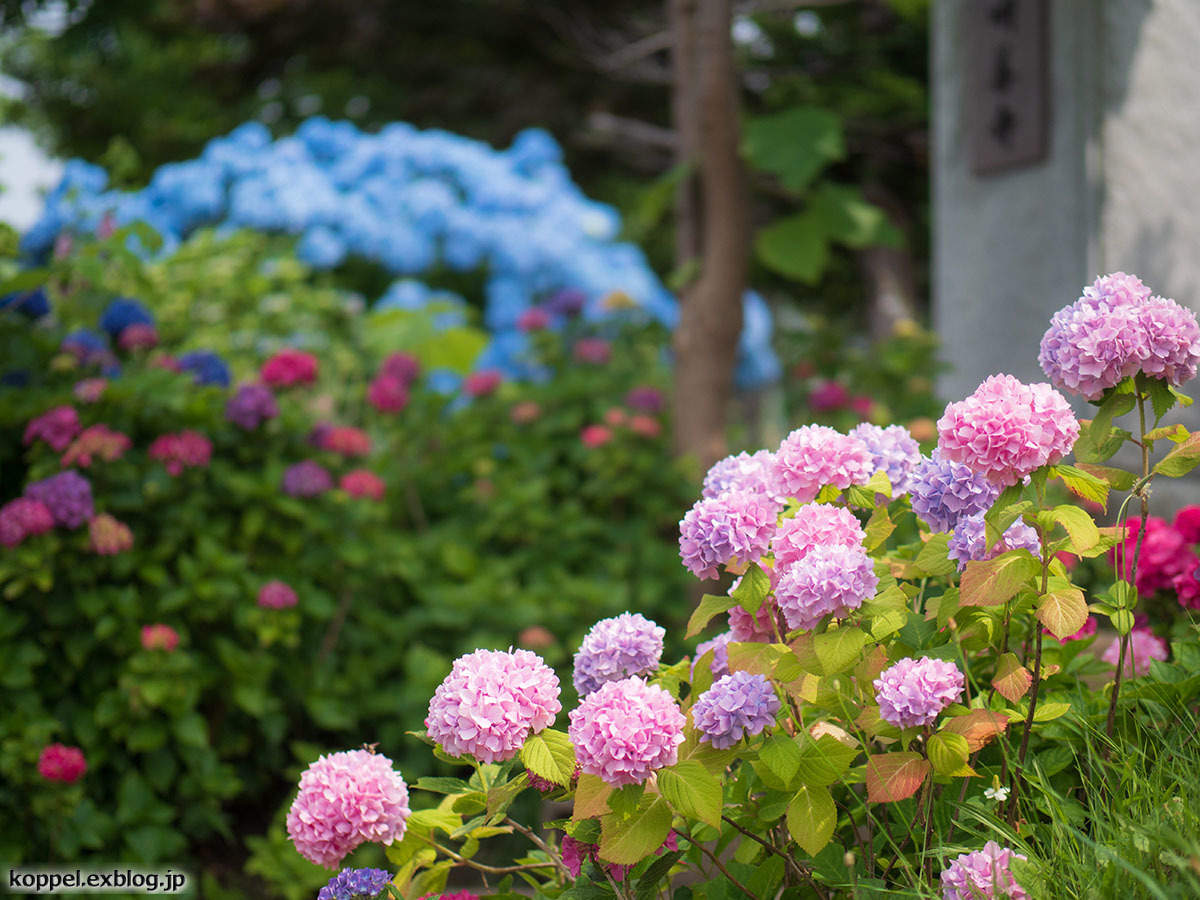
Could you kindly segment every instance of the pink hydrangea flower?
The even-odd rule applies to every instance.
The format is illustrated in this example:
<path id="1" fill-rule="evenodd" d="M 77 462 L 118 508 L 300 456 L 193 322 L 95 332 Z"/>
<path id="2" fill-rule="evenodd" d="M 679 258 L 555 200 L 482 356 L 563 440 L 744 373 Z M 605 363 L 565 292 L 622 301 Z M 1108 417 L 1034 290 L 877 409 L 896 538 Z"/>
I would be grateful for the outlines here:
<path id="1" fill-rule="evenodd" d="M 859 608 L 864 600 L 873 596 L 878 585 L 873 561 L 860 546 L 825 545 L 814 547 L 801 559 L 783 571 L 775 591 L 776 601 L 790 629 L 812 629 L 827 615 L 844 618 L 853 610 Z"/>
<path id="2" fill-rule="evenodd" d="M 739 605 L 730 609 L 728 614 L 729 630 L 734 642 L 775 642 L 777 637 L 774 622 L 774 618 L 778 609 L 775 599 L 769 595 L 763 602 L 756 613 L 752 614 L 748 612 Z"/>
<path id="3" fill-rule="evenodd" d="M 870 453 L 861 440 L 842 434 L 827 426 L 807 425 L 791 432 L 775 453 L 775 476 L 773 480 L 779 494 L 805 502 L 813 501 L 823 486 L 832 485 L 840 489 L 866 482 L 874 471 Z"/>
<path id="4" fill-rule="evenodd" d="M 639 414 L 631 417 L 629 421 L 630 430 L 643 437 L 650 438 L 655 438 L 660 436 L 662 432 L 662 427 L 659 421 L 649 415 Z"/>
<path id="5" fill-rule="evenodd" d="M 760 450 L 751 455 L 744 452 L 721 459 L 710 468 L 704 479 L 702 497 L 714 498 L 725 492 L 755 493 L 763 495 L 782 506 L 786 499 L 780 496 L 774 485 L 775 469 L 775 455 L 768 450 Z"/>
<path id="6" fill-rule="evenodd" d="M 204 435 L 192 430 L 184 430 L 176 434 L 167 434 L 154 439 L 148 450 L 148 454 L 151 459 L 162 461 L 168 473 L 177 478 L 185 468 L 196 468 L 207 467 L 211 460 L 212 444 Z"/>
<path id="7" fill-rule="evenodd" d="M 364 842 L 373 842 L 388 845 L 403 836 L 410 813 L 408 790 L 403 778 L 393 768 L 390 758 L 363 750 L 352 750 L 322 756 L 301 775 L 298 794 L 287 815 L 287 832 L 298 852 L 310 861 L 328 868 L 335 868 L 347 854 Z"/>
<path id="8" fill-rule="evenodd" d="M 45 780 L 68 783 L 72 783 L 78 780 L 86 773 L 87 767 L 85 756 L 80 748 L 56 743 L 45 746 L 39 756 L 37 767 L 39 773 Z"/>
<path id="9" fill-rule="evenodd" d="M 988 377 L 969 398 L 948 405 L 938 424 L 939 438 L 938 448 L 942 457 L 965 465 L 999 485 L 1011 485 L 1042 466 L 1059 462 L 1071 450 L 1079 433 L 1079 426 L 1066 400 L 1047 384 L 1026 385 L 1013 376 L 1000 374 Z"/>
<path id="10" fill-rule="evenodd" d="M 580 435 L 581 441 L 586 448 L 593 449 L 602 446 L 610 442 L 613 437 L 613 433 L 610 428 L 604 425 L 596 424 L 592 424 L 583 428 Z"/>
<path id="11" fill-rule="evenodd" d="M 297 594 L 288 584 L 278 580 L 271 580 L 264 584 L 260 589 L 257 596 L 257 605 L 264 608 L 280 609 L 294 607 L 297 603 Z"/>
<path id="12" fill-rule="evenodd" d="M 662 687 L 649 685 L 640 678 L 632 677 L 619 681 L 609 682 L 583 700 L 570 714 L 569 736 L 576 749 L 577 759 L 583 772 L 597 776 L 613 787 L 643 783 L 657 770 L 672 765 L 677 761 L 678 747 L 684 740 L 683 727 L 686 720 L 675 700 Z"/>
<path id="13" fill-rule="evenodd" d="M 536 401 L 522 401 L 511 408 L 509 416 L 511 421 L 517 424 L 527 424 L 536 420 L 541 416 L 541 407 Z"/>
<path id="14" fill-rule="evenodd" d="M 958 856 L 941 874 L 943 900 L 1029 900 L 1029 895 L 1016 881 L 1010 869 L 1012 859 L 1027 860 L 1026 856 L 1000 846 L 993 841 L 988 841 L 981 850 Z"/>
<path id="15" fill-rule="evenodd" d="M 415 356 L 402 352 L 395 352 L 387 356 L 380 367 L 380 375 L 397 378 L 406 387 L 410 386 L 419 376 L 421 367 L 420 362 Z"/>
<path id="16" fill-rule="evenodd" d="M 311 384 L 316 380 L 318 369 L 318 361 L 312 354 L 289 348 L 280 351 L 267 360 L 260 369 L 260 376 L 263 382 L 274 387 L 287 387 L 300 384 Z"/>
<path id="17" fill-rule="evenodd" d="M 61 459 L 62 467 L 78 466 L 88 468 L 95 458 L 111 463 L 122 457 L 133 445 L 126 435 L 111 429 L 106 424 L 97 424 L 84 429 L 66 450 Z"/>
<path id="18" fill-rule="evenodd" d="M 371 383 L 368 389 L 367 400 L 374 408 L 381 412 L 395 414 L 403 411 L 409 403 L 409 389 L 402 379 L 396 376 L 384 373 L 376 377 Z"/>
<path id="19" fill-rule="evenodd" d="M 17 546 L 26 538 L 49 531 L 55 526 L 54 516 L 48 506 L 40 500 L 23 497 L 17 497 L 0 508 L 0 545 L 7 547 Z"/>
<path id="20" fill-rule="evenodd" d="M 346 473 L 340 478 L 339 486 L 350 496 L 378 501 L 383 499 L 386 488 L 385 482 L 373 472 L 365 469 L 357 469 Z"/>
<path id="21" fill-rule="evenodd" d="M 29 445 L 36 440 L 41 440 L 57 452 L 62 452 L 81 430 L 78 414 L 72 406 L 63 405 L 51 409 L 30 421 L 25 430 L 22 443 Z"/>
<path id="22" fill-rule="evenodd" d="M 1129 634 L 1129 645 L 1126 652 L 1124 673 L 1125 677 L 1148 675 L 1152 660 L 1165 661 L 1168 657 L 1168 649 L 1165 641 L 1157 636 L 1148 628 L 1134 628 Z M 1103 661 L 1116 668 L 1119 658 L 1120 642 L 1119 638 L 1114 640 L 1102 656 Z"/>
<path id="23" fill-rule="evenodd" d="M 504 761 L 515 756 L 528 737 L 550 726 L 561 709 L 558 678 L 539 656 L 527 650 L 494 651 L 482 649 L 456 659 L 449 675 L 435 691 L 425 723 L 428 735 L 452 756 L 468 755 L 484 763 Z"/>
<path id="24" fill-rule="evenodd" d="M 118 345 L 121 349 L 129 351 L 154 348 L 158 342 L 158 335 L 154 325 L 143 323 L 135 323 L 127 326 L 122 330 L 118 338 Z"/>
<path id="25" fill-rule="evenodd" d="M 747 565 L 759 559 L 767 550 L 776 525 L 777 507 L 760 494 L 729 492 L 718 497 L 700 499 L 680 522 L 680 553 L 684 565 L 700 579 L 716 579 L 721 567 Z"/>
<path id="26" fill-rule="evenodd" d="M 337 426 L 326 429 L 322 434 L 320 440 L 321 448 L 347 457 L 366 456 L 371 452 L 371 439 L 364 430 L 347 426 Z"/>
<path id="27" fill-rule="evenodd" d="M 517 320 L 516 325 L 521 332 L 535 332 L 547 329 L 551 323 L 551 316 L 545 309 L 538 307 L 531 307 L 521 313 Z"/>
<path id="28" fill-rule="evenodd" d="M 179 636 L 175 629 L 166 624 L 158 623 L 143 626 L 141 630 L 141 644 L 144 649 L 154 651 L 173 652 L 177 648 L 179 641 Z"/>
<path id="29" fill-rule="evenodd" d="M 847 389 L 839 381 L 824 379 L 816 383 L 810 390 L 808 396 L 808 402 L 813 411 L 819 413 L 832 412 L 846 407 L 850 399 L 850 395 Z"/>
<path id="30" fill-rule="evenodd" d="M 577 361 L 595 365 L 604 365 L 610 361 L 612 352 L 611 342 L 601 338 L 585 337 L 576 341 L 573 350 L 573 355 Z"/>
<path id="31" fill-rule="evenodd" d="M 494 392 L 500 385 L 503 379 L 503 375 L 498 369 L 481 369 L 468 375 L 463 382 L 462 390 L 467 396 L 476 397 L 485 396 Z"/>
<path id="32" fill-rule="evenodd" d="M 964 676 L 955 663 L 928 657 L 918 659 L 904 658 L 883 671 L 873 683 L 882 720 L 901 728 L 919 727 L 933 723 L 942 710 L 959 699 L 965 687 Z"/>
<path id="33" fill-rule="evenodd" d="M 838 546 L 861 549 L 866 535 L 854 514 L 844 507 L 812 503 L 801 506 L 793 518 L 784 518 L 780 523 L 772 542 L 772 550 L 777 568 L 782 572 L 806 556 L 810 551 L 819 546 Z"/>
<path id="34" fill-rule="evenodd" d="M 107 513 L 102 513 L 92 518 L 88 524 L 89 536 L 89 549 L 98 555 L 113 556 L 132 549 L 135 540 L 130 528 Z"/>
<path id="35" fill-rule="evenodd" d="M 108 384 L 107 379 L 101 377 L 84 379 L 76 383 L 73 388 L 73 394 L 79 402 L 89 404 L 94 404 L 100 400 Z"/>
<path id="36" fill-rule="evenodd" d="M 619 427 L 625 425 L 628 420 L 628 416 L 625 410 L 619 407 L 613 407 L 605 412 L 604 419 L 605 424 L 614 427 Z"/>
<path id="37" fill-rule="evenodd" d="M 874 470 L 885 472 L 892 486 L 894 497 L 909 492 L 914 472 L 923 459 L 919 445 L 908 429 L 901 425 L 882 427 L 864 422 L 851 430 L 850 436 L 860 439 L 868 449 Z"/>

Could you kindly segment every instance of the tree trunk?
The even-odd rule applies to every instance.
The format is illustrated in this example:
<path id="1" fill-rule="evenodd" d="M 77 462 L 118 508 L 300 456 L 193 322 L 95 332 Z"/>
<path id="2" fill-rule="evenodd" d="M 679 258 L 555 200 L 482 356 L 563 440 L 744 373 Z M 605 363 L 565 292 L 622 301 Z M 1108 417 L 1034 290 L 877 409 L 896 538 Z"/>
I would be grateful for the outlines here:
<path id="1" fill-rule="evenodd" d="M 731 0 L 670 0 L 674 43 L 674 111 L 681 163 L 695 162 L 695 175 L 685 180 L 677 197 L 677 265 L 687 267 L 698 242 L 700 271 L 681 291 L 679 324 L 675 336 L 675 436 L 677 452 L 692 457 L 703 470 L 725 454 L 726 419 L 731 393 L 749 256 L 749 199 L 740 154 L 739 100 L 731 38 Z"/>

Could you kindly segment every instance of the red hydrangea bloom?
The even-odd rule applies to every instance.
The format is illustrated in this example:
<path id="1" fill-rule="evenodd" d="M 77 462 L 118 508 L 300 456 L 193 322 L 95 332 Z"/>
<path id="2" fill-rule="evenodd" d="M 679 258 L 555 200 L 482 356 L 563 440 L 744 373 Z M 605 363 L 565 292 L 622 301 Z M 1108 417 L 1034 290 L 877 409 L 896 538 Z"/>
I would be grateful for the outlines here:
<path id="1" fill-rule="evenodd" d="M 1193 505 L 1180 509 L 1177 513 L 1174 520 L 1174 527 L 1188 544 L 1200 544 L 1200 505 Z"/>
<path id="2" fill-rule="evenodd" d="M 264 363 L 260 372 L 262 380 L 270 386 L 285 387 L 301 384 L 310 384 L 316 380 L 318 369 L 318 360 L 311 354 L 290 348 L 278 352 Z"/>
<path id="3" fill-rule="evenodd" d="M 297 594 L 288 584 L 278 580 L 270 580 L 260 588 L 257 598 L 257 605 L 264 608 L 280 609 L 294 607 L 297 603 Z"/>
<path id="4" fill-rule="evenodd" d="M 87 769 L 87 764 L 82 750 L 77 747 L 66 746 L 60 743 L 55 743 L 44 747 L 38 759 L 37 768 L 39 773 L 45 780 L 72 783 L 84 776 Z"/>
<path id="5" fill-rule="evenodd" d="M 57 452 L 62 452 L 82 429 L 76 410 L 72 406 L 63 405 L 51 409 L 30 421 L 24 432 L 23 443 L 28 446 L 35 440 L 42 440 Z"/>
<path id="6" fill-rule="evenodd" d="M 341 478 L 339 484 L 342 490 L 351 496 L 370 499 L 378 501 L 383 499 L 386 487 L 384 481 L 374 473 L 365 469 L 358 469 L 346 473 Z"/>
<path id="7" fill-rule="evenodd" d="M 19 497 L 0 507 L 0 545 L 11 547 L 18 545 L 26 538 L 51 530 L 54 526 L 54 519 L 51 511 L 42 501 L 25 497 Z"/>
<path id="8" fill-rule="evenodd" d="M 400 351 L 387 356 L 380 368 L 380 375 L 397 378 L 406 386 L 410 386 L 420 374 L 420 361 L 414 356 Z"/>
<path id="9" fill-rule="evenodd" d="M 601 446 L 611 441 L 613 434 L 610 428 L 604 425 L 592 424 L 584 428 L 581 432 L 581 440 L 585 447 L 594 448 Z"/>
<path id="10" fill-rule="evenodd" d="M 144 649 L 155 651 L 172 652 L 177 648 L 179 641 L 179 636 L 175 629 L 168 625 L 160 623 L 143 626 L 141 630 L 141 644 Z"/>
<path id="11" fill-rule="evenodd" d="M 364 456 L 369 454 L 371 450 L 371 441 L 368 435 L 360 429 L 346 426 L 328 428 L 321 436 L 321 448 L 345 456 Z"/>
<path id="12" fill-rule="evenodd" d="M 101 423 L 84 429 L 68 448 L 60 460 L 63 467 L 76 466 L 89 467 L 94 459 L 112 462 L 120 458 L 132 446 L 129 438 Z"/>
<path id="13" fill-rule="evenodd" d="M 162 461 L 168 473 L 173 476 L 179 476 L 185 468 L 207 467 L 211 461 L 212 443 L 200 433 L 190 430 L 184 430 L 176 434 L 168 434 L 158 437 L 149 447 L 148 454 L 151 459 Z"/>
<path id="14" fill-rule="evenodd" d="M 495 369 L 483 369 L 472 373 L 465 378 L 462 388 L 464 393 L 469 396 L 476 397 L 484 396 L 493 392 L 498 388 L 503 379 L 502 373 Z"/>
<path id="15" fill-rule="evenodd" d="M 1149 596 L 1161 590 L 1171 590 L 1176 579 L 1194 572 L 1200 560 L 1182 534 L 1161 518 L 1150 516 L 1147 520 L 1146 530 L 1137 564 L 1136 587 L 1140 595 Z M 1109 552 L 1109 560 L 1116 567 L 1119 550 L 1121 577 L 1128 580 L 1136 551 L 1140 519 L 1131 517 L 1127 522 L 1126 540 Z"/>
<path id="16" fill-rule="evenodd" d="M 369 403 L 380 412 L 389 413 L 399 413 L 405 409 L 409 401 L 409 391 L 407 385 L 399 376 L 383 373 L 373 380 L 368 389 L 367 398 Z"/>
<path id="17" fill-rule="evenodd" d="M 89 523 L 89 549 L 99 555 L 112 556 L 129 550 L 133 547 L 134 539 L 130 528 L 108 514 L 104 513 L 95 516 Z"/>

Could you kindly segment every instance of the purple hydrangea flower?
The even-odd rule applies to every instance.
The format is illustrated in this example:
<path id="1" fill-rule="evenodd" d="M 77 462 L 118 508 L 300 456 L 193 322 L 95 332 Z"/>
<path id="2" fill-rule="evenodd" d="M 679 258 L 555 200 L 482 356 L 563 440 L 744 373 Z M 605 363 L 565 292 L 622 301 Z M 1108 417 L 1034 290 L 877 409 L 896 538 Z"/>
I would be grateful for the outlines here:
<path id="1" fill-rule="evenodd" d="M 840 489 L 866 482 L 874 470 L 869 451 L 860 439 L 842 434 L 827 426 L 809 425 L 794 430 L 785 438 L 775 456 L 775 483 L 780 494 L 805 502 L 813 501 L 823 486 L 832 485 Z"/>
<path id="2" fill-rule="evenodd" d="M 285 472 L 283 478 L 283 489 L 285 493 L 295 497 L 313 497 L 332 489 L 333 481 L 329 471 L 314 461 L 306 460 L 289 467 Z"/>
<path id="3" fill-rule="evenodd" d="M 50 511 L 56 525 L 72 529 L 78 528 L 94 516 L 94 508 L 91 486 L 88 480 L 73 470 L 67 470 L 26 486 L 24 496 L 42 502 Z"/>
<path id="4" fill-rule="evenodd" d="M 1029 549 L 1036 557 L 1040 557 L 1041 547 L 1037 532 L 1030 526 L 1018 520 L 1009 527 L 991 550 L 987 549 L 985 516 L 983 512 L 961 518 L 955 527 L 948 541 L 948 557 L 956 560 L 959 571 L 963 570 L 968 561 L 980 561 L 993 558 L 1006 551 L 1021 548 Z"/>
<path id="5" fill-rule="evenodd" d="M 713 650 L 713 658 L 710 669 L 714 679 L 719 679 L 729 674 L 728 661 L 728 645 L 734 638 L 731 631 L 726 631 L 707 641 L 700 643 L 697 647 L 692 662 L 691 674 L 694 681 L 695 675 L 695 665 L 709 650 Z"/>
<path id="6" fill-rule="evenodd" d="M 591 693 L 607 682 L 650 673 L 657 669 L 663 650 L 664 629 L 641 615 L 626 612 L 618 616 L 597 622 L 585 637 L 574 659 L 574 686 L 581 697 Z"/>
<path id="7" fill-rule="evenodd" d="M 1003 897 L 1012 900 L 1028 900 L 1029 895 L 1016 881 L 1010 869 L 1012 859 L 1027 860 L 1026 856 L 1000 846 L 993 841 L 988 841 L 981 850 L 958 856 L 941 874 L 943 900 L 998 900 Z"/>
<path id="8" fill-rule="evenodd" d="M 842 619 L 852 610 L 857 609 L 865 599 L 874 595 L 878 582 L 873 562 L 863 548 L 836 546 L 816 546 L 802 559 L 783 572 L 774 594 L 789 629 L 812 629 L 828 614 Z"/>
<path id="9" fill-rule="evenodd" d="M 766 496 L 781 505 L 786 501 L 773 490 L 774 466 L 774 454 L 766 450 L 760 450 L 751 455 L 744 452 L 721 459 L 710 468 L 704 479 L 702 495 L 706 498 L 715 498 L 726 492 L 752 493 Z"/>
<path id="10" fill-rule="evenodd" d="M 729 749 L 741 741 L 744 735 L 757 735 L 774 722 L 780 707 L 780 702 L 770 682 L 762 675 L 739 671 L 724 676 L 697 698 L 693 708 L 693 720 L 703 739 L 717 749 Z"/>
<path id="11" fill-rule="evenodd" d="M 482 649 L 456 659 L 449 675 L 435 691 L 425 723 L 429 737 L 438 743 L 452 756 L 468 755 L 486 763 L 508 760 L 515 756 L 528 737 L 550 726 L 561 709 L 558 678 L 539 656 L 527 650 L 494 651 Z"/>
<path id="12" fill-rule="evenodd" d="M 391 873 L 382 869 L 360 868 L 344 870 L 334 877 L 319 891 L 317 900 L 374 900 L 385 895 L 392 878 Z"/>
<path id="13" fill-rule="evenodd" d="M 279 411 L 275 397 L 269 388 L 260 384 L 242 384 L 227 402 L 225 414 L 227 420 L 248 431 L 255 430 L 262 422 L 278 417 Z"/>
<path id="14" fill-rule="evenodd" d="M 917 659 L 903 658 L 887 669 L 873 682 L 882 719 L 900 728 L 918 727 L 932 723 L 943 709 L 960 698 L 965 686 L 964 676 L 955 663 L 928 657 Z"/>
<path id="15" fill-rule="evenodd" d="M 1195 313 L 1181 306 L 1174 300 L 1155 296 L 1139 309 L 1139 320 L 1147 337 L 1147 354 L 1141 361 L 1141 370 L 1147 374 L 1178 386 L 1195 377 L 1200 356 L 1200 330 Z"/>
<path id="16" fill-rule="evenodd" d="M 907 428 L 900 425 L 891 425 L 885 428 L 869 423 L 862 423 L 850 432 L 850 436 L 857 438 L 867 447 L 874 470 L 886 472 L 893 489 L 893 497 L 909 492 L 913 471 L 922 459 L 919 445 Z"/>
<path id="17" fill-rule="evenodd" d="M 676 764 L 679 746 L 685 739 L 683 732 L 685 718 L 675 700 L 662 687 L 649 685 L 640 678 L 632 677 L 624 680 L 607 683 L 584 699 L 578 707 L 570 712 L 569 737 L 576 750 L 577 759 L 584 773 L 596 775 L 612 787 L 644 783 L 656 770 Z"/>
<path id="18" fill-rule="evenodd" d="M 763 496 L 750 493 L 727 493 L 718 497 L 699 500 L 680 522 L 680 551 L 683 564 L 700 579 L 714 579 L 718 577 L 720 567 L 728 565 L 746 565 L 759 559 L 767 550 L 777 522 L 777 508 Z"/>
<path id="19" fill-rule="evenodd" d="M 999 493 L 999 488 L 982 474 L 975 473 L 966 465 L 946 459 L 936 448 L 930 457 L 923 460 L 914 470 L 910 488 L 910 501 L 914 512 L 936 532 L 951 532 L 960 518 L 989 510 Z"/>
<path id="20" fill-rule="evenodd" d="M 839 546 L 861 548 L 866 535 L 854 514 L 844 507 L 813 503 L 801 506 L 793 518 L 786 518 L 781 522 L 773 540 L 773 553 L 777 569 L 781 574 L 818 546 Z"/>

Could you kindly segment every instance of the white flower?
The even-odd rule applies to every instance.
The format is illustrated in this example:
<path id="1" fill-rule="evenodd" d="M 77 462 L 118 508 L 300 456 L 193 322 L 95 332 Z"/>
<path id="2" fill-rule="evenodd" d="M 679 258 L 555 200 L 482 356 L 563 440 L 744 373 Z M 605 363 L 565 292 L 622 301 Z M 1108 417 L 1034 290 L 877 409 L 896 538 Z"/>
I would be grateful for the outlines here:
<path id="1" fill-rule="evenodd" d="M 995 786 L 984 790 L 984 796 L 992 800 L 1002 803 L 1007 800 L 1010 790 L 1007 786 Z"/>

